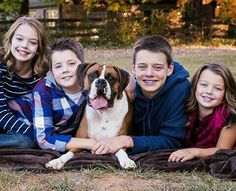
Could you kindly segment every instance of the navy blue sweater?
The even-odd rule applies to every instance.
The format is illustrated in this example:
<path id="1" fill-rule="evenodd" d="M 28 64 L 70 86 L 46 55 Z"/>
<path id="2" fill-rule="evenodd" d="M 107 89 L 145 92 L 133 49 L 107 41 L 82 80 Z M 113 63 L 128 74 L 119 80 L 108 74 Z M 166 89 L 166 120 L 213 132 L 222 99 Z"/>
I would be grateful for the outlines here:
<path id="1" fill-rule="evenodd" d="M 176 148 L 181 147 L 184 140 L 185 135 L 185 131 L 184 126 L 187 121 L 187 117 L 184 112 L 186 100 L 189 96 L 189 92 L 190 84 L 188 80 L 189 74 L 178 62 L 174 62 L 174 69 L 173 74 L 168 77 L 164 85 L 158 93 L 153 98 L 149 99 L 144 96 L 139 85 L 137 83 L 136 90 L 136 96 L 134 102 L 134 110 L 133 117 L 134 121 L 133 126 L 133 134 L 132 138 L 134 143 L 134 147 L 130 151 L 132 154 L 161 149 L 165 149 Z"/>

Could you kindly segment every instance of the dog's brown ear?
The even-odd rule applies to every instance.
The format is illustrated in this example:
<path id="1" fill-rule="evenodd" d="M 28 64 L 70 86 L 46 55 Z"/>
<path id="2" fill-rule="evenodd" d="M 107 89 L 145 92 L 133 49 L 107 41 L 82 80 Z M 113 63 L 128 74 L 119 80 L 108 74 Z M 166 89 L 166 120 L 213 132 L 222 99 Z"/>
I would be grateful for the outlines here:
<path id="1" fill-rule="evenodd" d="M 95 62 L 94 63 L 90 63 L 80 64 L 77 69 L 77 73 L 79 81 L 79 82 L 81 89 L 84 89 L 84 80 L 86 73 L 88 69 L 89 68 L 94 65 L 98 63 Z"/>
<path id="2" fill-rule="evenodd" d="M 86 63 L 84 64 L 80 64 L 77 69 L 77 73 L 79 82 L 79 84 L 82 90 L 84 87 L 84 79 L 87 68 L 89 65 L 90 64 Z"/>
<path id="3" fill-rule="evenodd" d="M 117 99 L 120 99 L 122 96 L 123 89 L 124 91 L 125 89 L 128 84 L 130 80 L 130 75 L 127 71 L 117 67 L 114 67 L 117 71 L 119 75 L 120 82 L 119 93 L 117 97 Z"/>

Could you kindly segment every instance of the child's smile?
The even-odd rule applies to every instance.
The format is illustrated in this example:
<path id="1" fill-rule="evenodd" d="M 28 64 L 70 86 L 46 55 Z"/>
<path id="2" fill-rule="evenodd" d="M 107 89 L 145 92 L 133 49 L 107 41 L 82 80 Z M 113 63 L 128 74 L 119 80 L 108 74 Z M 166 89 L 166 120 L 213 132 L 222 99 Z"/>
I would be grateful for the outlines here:
<path id="1" fill-rule="evenodd" d="M 152 97 L 157 94 L 163 86 L 165 84 L 167 76 L 171 75 L 173 71 L 173 66 L 168 66 L 166 57 L 163 53 L 159 52 L 153 52 L 145 50 L 141 50 L 137 53 L 136 58 L 136 62 L 134 66 L 133 67 L 134 73 L 135 71 L 137 81 L 140 86 L 141 86 L 143 94 L 147 97 L 151 98 Z"/>
<path id="2" fill-rule="evenodd" d="M 80 87 L 78 83 L 77 72 L 76 73 L 78 65 L 82 63 L 81 62 L 74 52 L 70 50 L 66 50 L 60 51 L 62 50 L 58 51 L 55 51 L 52 55 L 52 72 L 56 81 L 62 88 L 65 92 L 70 93 L 76 93 L 80 91 Z"/>
<path id="3" fill-rule="evenodd" d="M 38 35 L 36 31 L 30 26 L 27 24 L 23 24 L 17 28 L 12 38 L 11 52 L 15 58 L 16 60 L 16 62 L 29 62 L 31 65 L 31 60 L 34 58 L 37 53 L 38 47 Z"/>
<path id="4" fill-rule="evenodd" d="M 225 85 L 222 76 L 216 74 L 209 70 L 204 70 L 201 74 L 197 83 L 195 95 L 198 102 L 200 112 L 203 111 L 207 115 L 213 112 L 214 108 L 221 104 L 223 100 L 225 92 Z"/>

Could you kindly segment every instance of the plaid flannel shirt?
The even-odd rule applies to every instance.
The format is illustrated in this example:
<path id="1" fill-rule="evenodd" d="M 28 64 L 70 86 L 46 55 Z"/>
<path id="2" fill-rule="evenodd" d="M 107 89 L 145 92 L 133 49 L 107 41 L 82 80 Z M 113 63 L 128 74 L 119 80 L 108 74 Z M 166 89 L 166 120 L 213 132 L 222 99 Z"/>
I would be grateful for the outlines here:
<path id="1" fill-rule="evenodd" d="M 33 121 L 36 139 L 38 144 L 40 148 L 45 149 L 50 148 L 61 152 L 65 152 L 65 147 L 66 145 L 74 135 L 78 127 L 81 120 L 86 103 L 86 98 L 84 92 L 81 92 L 81 96 L 77 104 L 68 97 L 65 93 L 55 81 L 53 77 L 51 72 L 48 72 L 46 77 L 38 82 L 33 92 L 34 103 L 33 106 Z"/>

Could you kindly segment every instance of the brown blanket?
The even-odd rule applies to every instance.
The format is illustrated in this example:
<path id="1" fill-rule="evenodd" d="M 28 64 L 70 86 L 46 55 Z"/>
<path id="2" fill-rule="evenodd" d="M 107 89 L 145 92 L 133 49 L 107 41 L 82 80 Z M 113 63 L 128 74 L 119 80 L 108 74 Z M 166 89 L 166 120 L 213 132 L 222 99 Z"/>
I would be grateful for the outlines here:
<path id="1" fill-rule="evenodd" d="M 216 154 L 202 159 L 196 160 L 187 161 L 182 163 L 168 162 L 167 160 L 171 152 L 175 150 L 163 150 L 138 154 L 129 156 L 134 160 L 140 169 L 145 170 L 155 170 L 174 171 L 176 170 L 181 171 L 204 170 L 208 171 L 214 176 L 221 178 L 225 178 L 229 179 L 236 180 L 236 148 L 231 150 L 219 150 Z M 60 156 L 60 152 L 50 150 L 22 149 L 0 149 L 0 170 L 4 169 L 19 170 L 27 170 L 44 172 L 48 172 L 49 170 L 45 168 L 45 164 L 49 161 Z M 76 154 L 74 158 L 67 162 L 63 170 L 78 169 L 92 167 L 101 167 L 109 165 L 119 168 L 121 168 L 115 156 L 111 154 L 103 155 L 93 155 L 88 152 L 84 151 Z"/>

